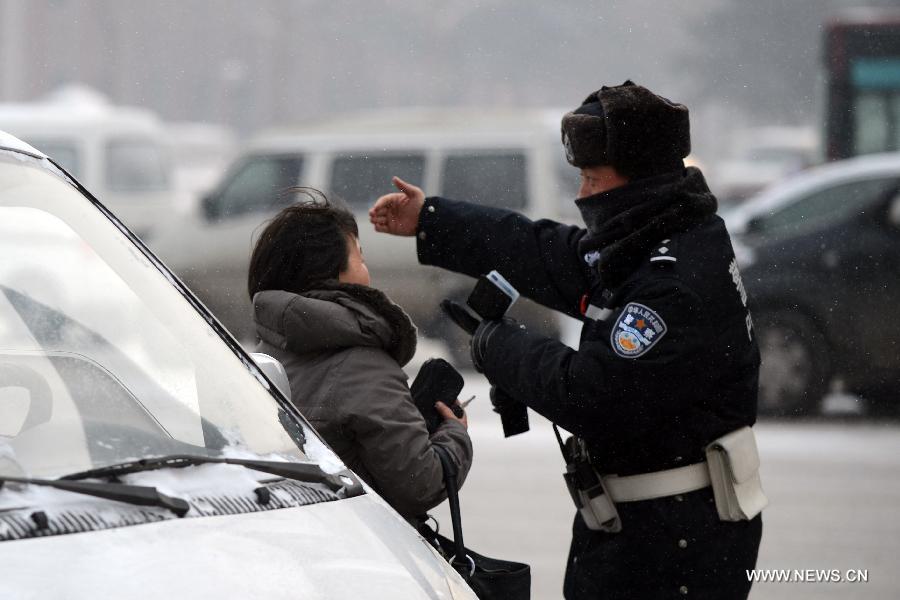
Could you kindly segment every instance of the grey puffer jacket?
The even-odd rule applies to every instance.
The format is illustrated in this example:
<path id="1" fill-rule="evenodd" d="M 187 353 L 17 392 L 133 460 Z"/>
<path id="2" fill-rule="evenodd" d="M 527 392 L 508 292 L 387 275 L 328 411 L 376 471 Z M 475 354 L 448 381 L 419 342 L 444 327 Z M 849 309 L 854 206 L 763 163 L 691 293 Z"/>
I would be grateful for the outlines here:
<path id="1" fill-rule="evenodd" d="M 254 320 L 260 340 L 258 351 L 272 355 L 284 365 L 290 380 L 292 401 L 349 468 L 365 480 L 403 516 L 410 519 L 423 514 L 445 499 L 443 471 L 434 443 L 447 449 L 459 468 L 461 486 L 472 462 L 472 447 L 467 431 L 459 422 L 445 421 L 430 437 L 423 418 L 412 401 L 403 366 L 414 356 L 417 331 L 407 315 L 381 292 L 369 287 L 334 282 L 300 295 L 284 291 L 263 291 L 254 295 Z"/>

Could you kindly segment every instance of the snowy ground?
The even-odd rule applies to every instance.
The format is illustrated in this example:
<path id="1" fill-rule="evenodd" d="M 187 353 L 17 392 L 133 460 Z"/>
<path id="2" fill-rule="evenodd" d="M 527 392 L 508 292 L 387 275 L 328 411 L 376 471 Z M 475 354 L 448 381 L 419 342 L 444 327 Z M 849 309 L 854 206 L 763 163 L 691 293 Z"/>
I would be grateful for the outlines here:
<path id="1" fill-rule="evenodd" d="M 764 534 L 758 567 L 776 569 L 868 569 L 869 583 L 755 583 L 752 600 L 843 598 L 900 598 L 900 572 L 897 568 L 897 557 L 900 553 L 900 423 L 819 421 L 802 423 L 764 422 L 756 426 L 762 461 L 763 484 L 772 504 L 764 513 Z M 534 599 L 560 598 L 573 509 L 562 480 L 563 463 L 549 424 L 532 412 L 532 432 L 509 439 L 503 439 L 498 417 L 491 412 L 485 381 L 475 372 L 467 372 L 463 397 L 478 395 L 469 408 L 470 428 L 475 448 L 475 462 L 461 497 L 466 544 L 484 554 L 531 563 L 533 573 L 533 595 Z M 436 512 L 447 532 L 451 526 L 445 503 Z"/>

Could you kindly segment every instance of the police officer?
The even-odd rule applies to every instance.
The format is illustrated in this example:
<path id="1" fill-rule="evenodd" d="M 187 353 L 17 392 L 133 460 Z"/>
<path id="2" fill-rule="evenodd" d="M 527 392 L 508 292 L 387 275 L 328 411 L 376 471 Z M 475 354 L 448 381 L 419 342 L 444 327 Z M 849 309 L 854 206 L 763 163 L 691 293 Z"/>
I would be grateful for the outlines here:
<path id="1" fill-rule="evenodd" d="M 704 449 L 721 437 L 755 423 L 759 354 L 729 236 L 716 212 L 717 204 L 700 171 L 683 163 L 690 150 L 688 109 L 629 81 L 622 85 L 600 89 L 562 119 L 562 139 L 568 161 L 582 173 L 577 205 L 587 229 L 544 220 L 534 221 L 510 211 L 437 197 L 426 198 L 420 189 L 394 177 L 399 192 L 379 197 L 369 215 L 377 231 L 417 237 L 418 261 L 476 277 L 496 269 L 525 296 L 584 322 L 578 351 L 508 320 L 473 323 L 458 315 L 455 320 L 473 334 L 471 345 L 474 364 L 494 386 L 576 436 L 566 444 L 570 461 L 586 463 L 604 484 L 585 494 L 591 483 L 574 476 L 576 514 L 564 588 L 566 598 L 746 598 L 750 588 L 746 570 L 754 568 L 761 535 L 761 518 L 756 510 L 738 520 L 725 520 L 711 485 Z M 753 469 L 752 457 L 741 470 Z"/>

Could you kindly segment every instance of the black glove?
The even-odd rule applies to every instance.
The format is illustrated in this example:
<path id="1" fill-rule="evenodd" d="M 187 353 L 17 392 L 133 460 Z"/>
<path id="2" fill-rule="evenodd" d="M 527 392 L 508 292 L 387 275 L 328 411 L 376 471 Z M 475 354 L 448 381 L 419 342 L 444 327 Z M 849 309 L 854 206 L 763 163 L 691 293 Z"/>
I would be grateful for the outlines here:
<path id="1" fill-rule="evenodd" d="M 494 412 L 500 415 L 505 437 L 509 437 L 526 432 L 530 429 L 526 404 L 517 400 L 501 389 L 492 385 L 490 392 L 490 399 Z"/>
<path id="2" fill-rule="evenodd" d="M 487 348 L 495 331 L 502 325 L 510 325 L 524 330 L 526 326 L 509 317 L 504 317 L 500 320 L 485 320 L 480 323 L 476 330 L 470 343 L 470 353 L 472 358 L 473 364 L 478 372 L 483 372 L 482 367 Z"/>
<path id="3" fill-rule="evenodd" d="M 508 407 L 517 402 L 515 399 L 506 392 L 495 386 L 491 386 L 489 396 L 493 411 L 498 414 L 502 414 L 503 410 Z"/>
<path id="4" fill-rule="evenodd" d="M 493 331 L 500 326 L 501 322 L 492 320 L 483 320 L 479 325 L 475 331 L 470 342 L 470 356 L 474 367 L 479 373 L 483 373 L 483 362 L 489 340 Z"/>
<path id="5" fill-rule="evenodd" d="M 440 303 L 441 308 L 450 319 L 473 337 L 470 341 L 470 354 L 474 367 L 479 373 L 483 373 L 483 360 L 487 345 L 494 330 L 502 324 L 512 324 L 524 329 L 524 325 L 520 324 L 512 318 L 504 317 L 500 320 L 479 320 L 464 306 L 446 298 Z"/>
<path id="6" fill-rule="evenodd" d="M 448 299 L 444 299 L 439 306 L 450 319 L 469 334 L 474 335 L 481 321 L 474 316 L 466 307 L 454 301 Z"/>

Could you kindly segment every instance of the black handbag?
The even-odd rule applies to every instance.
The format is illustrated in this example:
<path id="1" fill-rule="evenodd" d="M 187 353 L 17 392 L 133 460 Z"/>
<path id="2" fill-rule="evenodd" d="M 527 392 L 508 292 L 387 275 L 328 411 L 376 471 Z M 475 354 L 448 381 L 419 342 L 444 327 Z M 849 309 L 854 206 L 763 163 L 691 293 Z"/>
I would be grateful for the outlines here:
<path id="1" fill-rule="evenodd" d="M 420 529 L 423 534 L 458 572 L 473 590 L 480 600 L 530 600 L 531 575 L 529 564 L 490 558 L 479 554 L 464 547 L 457 483 L 456 478 L 458 472 L 446 449 L 434 445 L 442 463 L 453 527 L 453 541 L 424 525 Z"/>

